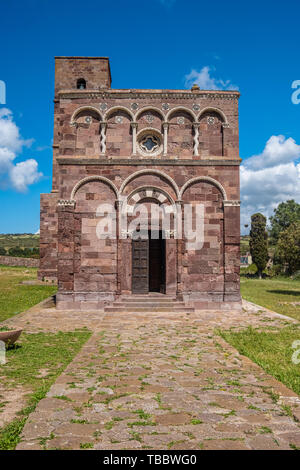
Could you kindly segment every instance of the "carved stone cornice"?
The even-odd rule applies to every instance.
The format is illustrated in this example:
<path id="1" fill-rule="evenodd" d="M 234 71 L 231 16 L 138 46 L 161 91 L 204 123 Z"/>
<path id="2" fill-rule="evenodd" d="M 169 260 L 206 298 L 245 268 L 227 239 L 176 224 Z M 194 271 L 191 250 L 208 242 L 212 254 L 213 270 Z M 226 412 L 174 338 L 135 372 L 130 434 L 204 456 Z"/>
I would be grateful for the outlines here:
<path id="1" fill-rule="evenodd" d="M 240 200 L 225 200 L 223 201 L 224 207 L 239 207 L 241 202 Z"/>
<path id="2" fill-rule="evenodd" d="M 67 207 L 75 209 L 73 208 L 75 208 L 76 202 L 75 200 L 69 200 L 59 199 L 57 203 L 58 207 L 64 207 L 68 208 Z"/>
<path id="3" fill-rule="evenodd" d="M 238 166 L 242 163 L 240 158 L 232 159 L 198 159 L 200 160 L 192 159 L 182 159 L 173 158 L 163 159 L 155 158 L 151 159 L 141 158 L 137 159 L 136 157 L 129 156 L 126 158 L 104 158 L 99 156 L 99 158 L 91 158 L 69 157 L 60 156 L 56 158 L 57 163 L 63 165 L 89 165 L 110 166 L 114 165 L 131 166 L 203 166 Z"/>
<path id="4" fill-rule="evenodd" d="M 100 99 L 104 100 L 109 99 L 147 99 L 168 100 L 172 99 L 185 100 L 221 100 L 237 100 L 240 96 L 239 92 L 231 91 L 199 91 L 195 93 L 193 92 L 184 90 L 180 91 L 159 91 L 151 90 L 147 91 L 145 90 L 141 91 L 121 90 L 99 91 L 62 90 L 58 93 L 59 99 L 80 99 L 84 98 L 89 99 Z"/>

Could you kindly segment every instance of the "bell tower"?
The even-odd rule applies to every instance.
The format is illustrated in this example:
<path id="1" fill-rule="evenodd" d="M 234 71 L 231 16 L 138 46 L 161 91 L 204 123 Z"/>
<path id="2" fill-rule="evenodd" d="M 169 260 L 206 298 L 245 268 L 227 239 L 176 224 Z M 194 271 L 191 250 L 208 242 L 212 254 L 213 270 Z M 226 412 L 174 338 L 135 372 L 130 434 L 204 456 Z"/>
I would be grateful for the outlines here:
<path id="1" fill-rule="evenodd" d="M 62 90 L 74 90 L 78 89 L 97 90 L 106 89 L 111 87 L 111 76 L 109 58 L 105 57 L 55 57 L 55 97 L 57 97 L 58 92 Z"/>

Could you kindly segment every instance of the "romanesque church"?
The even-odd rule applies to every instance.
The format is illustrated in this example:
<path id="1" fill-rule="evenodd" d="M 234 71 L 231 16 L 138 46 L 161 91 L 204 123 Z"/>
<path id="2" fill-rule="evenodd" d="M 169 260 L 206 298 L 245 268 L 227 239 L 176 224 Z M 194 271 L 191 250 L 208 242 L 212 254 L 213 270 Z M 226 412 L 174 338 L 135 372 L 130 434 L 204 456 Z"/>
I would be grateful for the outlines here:
<path id="1" fill-rule="evenodd" d="M 171 299 L 187 308 L 200 309 L 240 308 L 239 265 L 240 221 L 238 107 L 239 93 L 235 91 L 202 90 L 195 84 L 190 90 L 156 89 L 111 89 L 111 75 L 109 59 L 105 57 L 56 57 L 55 62 L 54 129 L 53 150 L 53 184 L 51 194 L 41 194 L 40 256 L 39 279 L 58 280 L 57 307 L 61 309 L 95 310 L 106 308 L 123 299 L 145 298 L 157 295 L 159 299 Z M 148 237 L 140 237 L 129 228 L 142 205 L 147 208 L 158 207 L 157 236 L 152 236 L 150 219 L 144 220 Z M 114 213 L 110 215 L 116 236 L 99 236 L 99 224 L 105 215 L 104 207 L 111 207 Z M 192 216 L 193 232 L 201 231 L 200 244 L 192 245 L 185 229 L 188 214 Z M 197 207 L 202 208 L 198 222 L 195 214 Z M 167 216 L 169 224 L 167 229 L 163 222 Z M 124 217 L 128 219 L 125 226 L 121 223 Z"/>

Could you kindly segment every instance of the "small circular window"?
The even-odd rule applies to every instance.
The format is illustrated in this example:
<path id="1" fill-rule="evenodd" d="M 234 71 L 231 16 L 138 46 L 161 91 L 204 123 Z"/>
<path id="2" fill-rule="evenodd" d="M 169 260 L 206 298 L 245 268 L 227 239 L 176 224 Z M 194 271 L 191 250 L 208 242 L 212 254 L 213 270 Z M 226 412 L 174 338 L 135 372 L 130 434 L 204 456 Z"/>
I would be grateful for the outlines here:
<path id="1" fill-rule="evenodd" d="M 140 153 L 145 156 L 153 156 L 157 155 L 161 152 L 162 146 L 162 142 L 161 137 L 157 131 L 155 130 L 147 130 L 141 132 L 138 137 L 138 148 Z"/>

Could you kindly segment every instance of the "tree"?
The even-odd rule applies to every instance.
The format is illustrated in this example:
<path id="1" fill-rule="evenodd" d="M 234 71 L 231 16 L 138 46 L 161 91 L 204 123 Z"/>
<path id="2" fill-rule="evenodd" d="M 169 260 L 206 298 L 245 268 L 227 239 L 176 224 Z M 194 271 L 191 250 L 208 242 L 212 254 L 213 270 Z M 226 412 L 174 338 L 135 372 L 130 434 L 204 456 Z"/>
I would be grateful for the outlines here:
<path id="1" fill-rule="evenodd" d="M 292 274 L 300 269 L 300 221 L 292 224 L 285 230 L 281 232 L 278 242 L 277 247 L 277 252 L 283 266 L 287 265 L 288 273 Z"/>
<path id="2" fill-rule="evenodd" d="M 4 247 L 0 247 L 0 255 L 3 255 L 1 256 L 5 255 L 4 256 L 7 255 L 6 249 Z"/>
<path id="3" fill-rule="evenodd" d="M 23 256 L 26 257 L 30 258 L 31 257 L 33 253 L 32 254 L 32 249 L 25 247 L 23 250 Z"/>
<path id="4" fill-rule="evenodd" d="M 256 264 L 259 277 L 261 280 L 262 273 L 266 266 L 268 261 L 268 235 L 266 229 L 266 217 L 259 213 L 252 215 L 251 218 L 250 243 L 249 241 L 250 248 L 250 252 L 252 257 L 252 261 Z"/>
<path id="5" fill-rule="evenodd" d="M 281 232 L 287 229 L 292 223 L 297 223 L 300 219 L 300 205 L 293 200 L 288 200 L 288 201 L 280 203 L 276 209 L 274 209 L 274 215 L 270 217 L 271 226 L 270 229 L 270 235 L 274 243 L 277 243 Z"/>
<path id="6" fill-rule="evenodd" d="M 8 252 L 9 256 L 18 257 L 22 257 L 24 256 L 24 252 L 22 248 L 18 247 L 14 247 L 10 248 Z"/>

